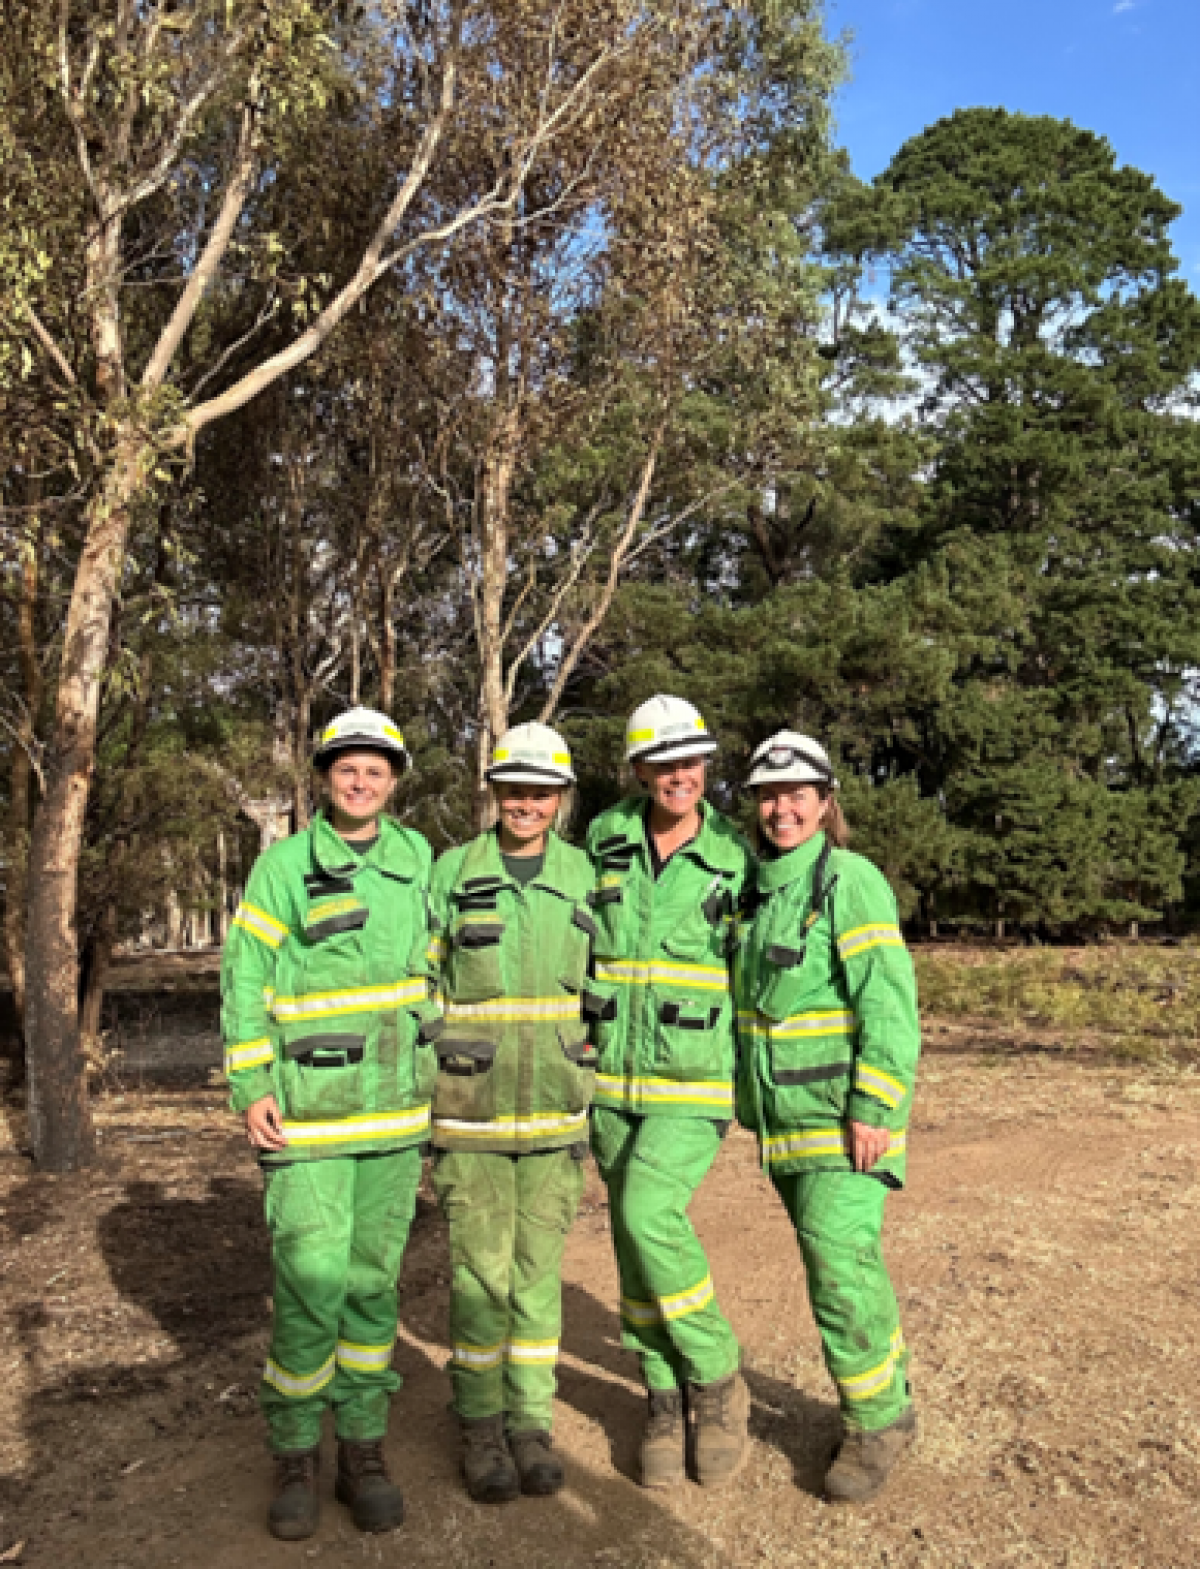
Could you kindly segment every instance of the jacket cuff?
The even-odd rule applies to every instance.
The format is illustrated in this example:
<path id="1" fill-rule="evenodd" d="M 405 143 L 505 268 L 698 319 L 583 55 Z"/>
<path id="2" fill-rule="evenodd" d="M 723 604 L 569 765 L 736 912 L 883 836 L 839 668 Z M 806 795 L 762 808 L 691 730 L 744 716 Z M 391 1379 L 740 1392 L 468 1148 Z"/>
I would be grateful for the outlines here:
<path id="1" fill-rule="evenodd" d="M 873 1095 L 853 1089 L 848 1097 L 846 1113 L 848 1119 L 869 1126 L 895 1132 L 901 1131 L 904 1126 L 905 1118 L 899 1109 L 890 1108 Z"/>
<path id="2" fill-rule="evenodd" d="M 230 1105 L 235 1112 L 242 1113 L 257 1101 L 268 1095 L 274 1094 L 274 1084 L 270 1066 L 263 1067 L 241 1070 L 229 1075 L 230 1095 Z"/>

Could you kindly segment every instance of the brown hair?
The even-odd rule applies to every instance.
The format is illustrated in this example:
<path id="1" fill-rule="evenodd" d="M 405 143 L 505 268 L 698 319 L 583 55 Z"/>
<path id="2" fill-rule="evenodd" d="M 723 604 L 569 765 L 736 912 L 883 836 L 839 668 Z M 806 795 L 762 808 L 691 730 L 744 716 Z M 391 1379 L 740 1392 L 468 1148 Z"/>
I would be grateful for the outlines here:
<path id="1" fill-rule="evenodd" d="M 851 832 L 837 796 L 827 786 L 817 786 L 819 793 L 826 806 L 821 826 L 828 844 L 842 850 L 848 846 Z M 754 832 L 755 849 L 761 854 L 772 848 L 772 843 L 762 827 L 761 821 L 756 821 Z"/>

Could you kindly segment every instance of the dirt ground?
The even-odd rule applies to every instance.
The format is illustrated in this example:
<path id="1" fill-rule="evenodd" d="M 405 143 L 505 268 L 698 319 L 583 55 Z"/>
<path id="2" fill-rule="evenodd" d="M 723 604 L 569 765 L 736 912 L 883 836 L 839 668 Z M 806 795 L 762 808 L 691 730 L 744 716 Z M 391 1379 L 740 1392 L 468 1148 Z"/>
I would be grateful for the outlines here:
<path id="1" fill-rule="evenodd" d="M 277 1544 L 264 1531 L 270 1472 L 255 1396 L 269 1324 L 269 1265 L 257 1174 L 216 1087 L 155 1087 L 143 1077 L 98 1099 L 102 1165 L 83 1177 L 32 1176 L 19 1112 L 0 1125 L 0 1193 L 6 1244 L 0 1259 L 0 1563 L 116 1569 L 393 1564 L 417 1569 L 768 1566 L 1044 1566 L 1191 1569 L 1200 1555 L 1200 1248 L 1200 1081 L 1189 1068 L 1116 1066 L 935 1022 L 918 1097 L 909 1190 L 889 1202 L 888 1246 L 910 1346 L 923 1436 L 887 1494 L 864 1511 L 835 1511 L 818 1494 L 839 1426 L 789 1229 L 744 1133 L 733 1133 L 693 1208 L 723 1304 L 744 1342 L 753 1401 L 753 1459 L 729 1492 L 646 1495 L 630 1480 L 643 1408 L 631 1361 L 621 1350 L 603 1189 L 594 1177 L 567 1251 L 565 1343 L 556 1431 L 570 1480 L 562 1496 L 486 1510 L 461 1493 L 446 1374 L 447 1265 L 444 1226 L 426 1195 L 403 1272 L 397 1365 L 406 1381 L 395 1408 L 389 1454 L 408 1495 L 409 1521 L 395 1536 L 362 1538 L 333 1499 L 329 1454 L 322 1528 L 308 1544 Z"/>

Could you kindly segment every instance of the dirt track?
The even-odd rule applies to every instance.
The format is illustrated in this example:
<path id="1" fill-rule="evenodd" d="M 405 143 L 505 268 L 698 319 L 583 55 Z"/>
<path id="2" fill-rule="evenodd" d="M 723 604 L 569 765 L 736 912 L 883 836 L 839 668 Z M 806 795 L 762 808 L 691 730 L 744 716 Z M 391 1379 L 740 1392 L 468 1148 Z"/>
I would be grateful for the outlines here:
<path id="1" fill-rule="evenodd" d="M 754 1402 L 752 1463 L 729 1493 L 649 1497 L 629 1479 L 643 1407 L 619 1338 L 602 1188 L 594 1181 L 570 1243 L 558 1438 L 570 1471 L 564 1495 L 490 1511 L 468 1503 L 459 1487 L 445 1373 L 446 1273 L 443 1227 L 431 1204 L 423 1203 L 402 1280 L 401 1392 L 390 1451 L 409 1498 L 409 1524 L 392 1538 L 360 1538 L 328 1493 L 320 1535 L 309 1544 L 275 1544 L 262 1527 L 270 1473 L 253 1396 L 267 1338 L 268 1260 L 256 1176 L 215 1090 L 105 1097 L 100 1108 L 105 1165 L 87 1178 L 34 1178 L 10 1141 L 0 1160 L 7 1246 L 0 1270 L 4 1317 L 0 1552 L 24 1540 L 23 1563 L 95 1569 L 376 1563 L 433 1566 L 813 1566 L 1174 1566 L 1191 1569 L 1200 1552 L 1200 1399 L 1194 1365 L 1199 1328 L 1200 1084 L 1189 1074 L 1089 1067 L 1047 1057 L 977 1058 L 967 1052 L 929 1058 L 919 1099 L 910 1190 L 892 1202 L 888 1234 L 923 1424 L 921 1445 L 884 1498 L 865 1512 L 834 1512 L 816 1494 L 838 1426 L 785 1217 L 755 1167 L 752 1140 L 733 1134 L 694 1207 L 723 1303 L 745 1343 Z"/>

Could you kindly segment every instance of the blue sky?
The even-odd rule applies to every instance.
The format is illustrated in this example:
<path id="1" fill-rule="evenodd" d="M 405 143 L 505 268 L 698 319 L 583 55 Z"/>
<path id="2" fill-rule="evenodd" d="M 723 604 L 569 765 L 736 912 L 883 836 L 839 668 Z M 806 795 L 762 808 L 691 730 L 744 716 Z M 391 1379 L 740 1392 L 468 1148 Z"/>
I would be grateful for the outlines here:
<path id="1" fill-rule="evenodd" d="M 1182 274 L 1200 291 L 1200 0 L 827 0 L 828 26 L 834 34 L 850 30 L 852 78 L 839 97 L 838 137 L 861 178 L 877 175 L 904 141 L 955 108 L 982 104 L 1065 118 L 1108 137 L 1120 162 L 1142 168 L 1185 210 L 1171 231 Z"/>

